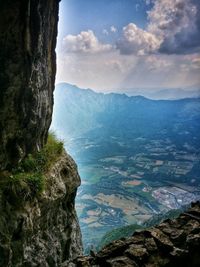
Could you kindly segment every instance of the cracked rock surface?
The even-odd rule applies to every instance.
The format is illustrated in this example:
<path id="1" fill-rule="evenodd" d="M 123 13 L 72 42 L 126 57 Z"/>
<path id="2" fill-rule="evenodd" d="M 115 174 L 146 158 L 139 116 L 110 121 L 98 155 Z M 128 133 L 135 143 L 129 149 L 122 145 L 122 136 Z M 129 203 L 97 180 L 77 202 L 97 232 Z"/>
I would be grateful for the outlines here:
<path id="1" fill-rule="evenodd" d="M 69 267 L 121 267 L 125 266 L 130 267 L 158 267 L 162 266 L 175 267 L 179 266 L 190 267 L 196 267 L 200 266 L 200 202 L 192 204 L 191 208 L 185 213 L 181 214 L 177 219 L 170 220 L 166 220 L 154 227 L 149 229 L 134 233 L 132 237 L 115 241 L 106 246 L 100 251 L 96 255 L 79 257 L 70 263 Z"/>
<path id="2" fill-rule="evenodd" d="M 0 4 L 0 106 L 0 170 L 5 169 L 17 164 L 20 160 L 28 154 L 40 149 L 46 142 L 48 131 L 51 121 L 53 106 L 53 96 L 56 68 L 56 56 L 55 52 L 57 32 L 58 12 L 58 6 L 59 0 L 1 0 Z"/>
<path id="3" fill-rule="evenodd" d="M 73 259 L 82 254 L 82 249 L 81 234 L 74 204 L 77 187 L 80 185 L 80 178 L 78 174 L 76 165 L 70 156 L 65 153 L 51 166 L 49 171 L 46 175 L 46 189 L 41 195 L 30 201 L 24 201 L 15 204 L 0 189 L 0 267 L 16 267 L 27 266 L 31 267 L 35 266 L 40 267 L 58 267 L 68 260 Z"/>

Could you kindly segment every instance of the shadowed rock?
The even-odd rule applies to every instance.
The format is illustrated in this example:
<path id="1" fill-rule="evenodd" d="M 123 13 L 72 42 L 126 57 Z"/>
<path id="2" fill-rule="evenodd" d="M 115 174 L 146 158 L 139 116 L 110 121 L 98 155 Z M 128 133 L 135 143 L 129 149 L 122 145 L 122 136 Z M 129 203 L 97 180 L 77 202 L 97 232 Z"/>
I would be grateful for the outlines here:
<path id="1" fill-rule="evenodd" d="M 193 204 L 186 214 L 182 214 L 176 219 L 170 220 L 166 220 L 162 223 L 150 229 L 134 233 L 132 237 L 115 241 L 104 247 L 102 250 L 92 257 L 82 257 L 80 262 L 77 260 L 73 261 L 73 267 L 79 266 L 98 267 L 104 267 L 108 266 L 113 267 L 124 266 L 161 267 L 159 266 L 175 267 L 179 266 L 190 267 L 196 267 L 200 266 L 200 225 L 199 221 L 200 217 L 200 202 Z M 195 214 L 196 217 L 190 216 Z"/>
<path id="2" fill-rule="evenodd" d="M 45 144 L 49 127 L 51 122 L 53 103 L 53 95 L 56 67 L 56 60 L 55 51 L 57 31 L 58 11 L 58 6 L 59 0 L 1 0 L 0 5 L 0 100 L 0 169 L 8 168 L 18 163 L 27 154 L 40 149 Z"/>

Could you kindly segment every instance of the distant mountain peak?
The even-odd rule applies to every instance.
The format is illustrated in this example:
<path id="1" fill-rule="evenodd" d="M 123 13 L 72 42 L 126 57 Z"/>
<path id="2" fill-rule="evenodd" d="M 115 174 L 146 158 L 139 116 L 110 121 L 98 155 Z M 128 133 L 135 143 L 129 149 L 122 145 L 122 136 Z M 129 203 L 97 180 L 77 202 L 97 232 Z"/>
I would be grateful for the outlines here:
<path id="1" fill-rule="evenodd" d="M 187 98 L 199 98 L 200 96 L 200 88 L 198 89 L 188 89 L 188 90 L 180 88 L 175 88 L 171 89 L 165 88 L 159 90 L 153 89 L 154 88 L 148 90 L 146 89 L 123 89 L 119 90 L 119 89 L 115 92 L 98 92 L 90 88 L 80 88 L 76 85 L 74 85 L 67 83 L 64 82 L 56 84 L 56 88 L 71 90 L 79 91 L 80 92 L 84 91 L 88 93 L 91 93 L 101 95 L 108 95 L 112 96 L 117 97 L 117 96 L 125 98 L 132 97 L 138 100 L 150 99 L 153 100 L 175 100 Z"/>

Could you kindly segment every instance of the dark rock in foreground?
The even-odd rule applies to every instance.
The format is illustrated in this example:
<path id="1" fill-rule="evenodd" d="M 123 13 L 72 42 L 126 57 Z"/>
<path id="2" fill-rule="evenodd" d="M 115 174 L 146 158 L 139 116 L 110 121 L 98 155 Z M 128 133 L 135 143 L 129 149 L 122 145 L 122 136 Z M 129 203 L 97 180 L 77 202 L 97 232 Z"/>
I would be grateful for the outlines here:
<path id="1" fill-rule="evenodd" d="M 135 232 L 132 237 L 115 241 L 106 246 L 99 252 L 95 255 L 91 256 L 80 257 L 66 266 L 76 267 L 107 267 L 129 267 L 133 266 L 138 267 L 138 266 L 153 267 L 165 266 L 172 267 L 182 266 L 187 267 L 196 267 L 200 266 L 200 202 L 192 204 L 192 206 L 187 212 L 182 214 L 176 219 L 170 220 L 166 220 L 157 226 L 140 232 Z"/>

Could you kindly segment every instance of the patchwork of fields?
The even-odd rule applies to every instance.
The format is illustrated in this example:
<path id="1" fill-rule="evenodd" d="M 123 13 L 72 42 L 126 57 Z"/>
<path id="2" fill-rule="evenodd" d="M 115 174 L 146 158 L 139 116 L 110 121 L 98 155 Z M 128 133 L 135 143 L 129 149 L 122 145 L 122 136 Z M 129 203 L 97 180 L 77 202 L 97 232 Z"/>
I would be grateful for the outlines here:
<path id="1" fill-rule="evenodd" d="M 170 140 L 151 140 L 147 142 L 144 138 L 135 139 L 132 143 L 122 143 L 116 138 L 110 137 L 111 147 L 120 145 L 124 147 L 120 154 L 115 154 L 109 150 L 108 139 L 106 147 L 102 146 L 102 151 L 96 150 L 98 146 L 98 142 L 88 138 L 79 140 L 74 140 L 70 148 L 74 152 L 74 156 L 78 162 L 79 170 L 82 180 L 82 185 L 78 192 L 76 205 L 82 230 L 83 238 L 86 251 L 89 251 L 90 248 L 94 249 L 106 232 L 116 228 L 132 224 L 142 225 L 155 215 L 160 214 L 164 214 L 172 209 L 178 209 L 200 198 L 200 186 L 198 169 L 200 157 L 193 147 L 186 146 L 181 150 L 176 150 L 176 148 Z M 79 147 L 78 152 L 75 147 Z M 83 157 L 84 153 L 87 156 Z M 138 154 L 138 147 L 140 150 Z M 81 141 L 82 147 L 80 146 Z"/>

